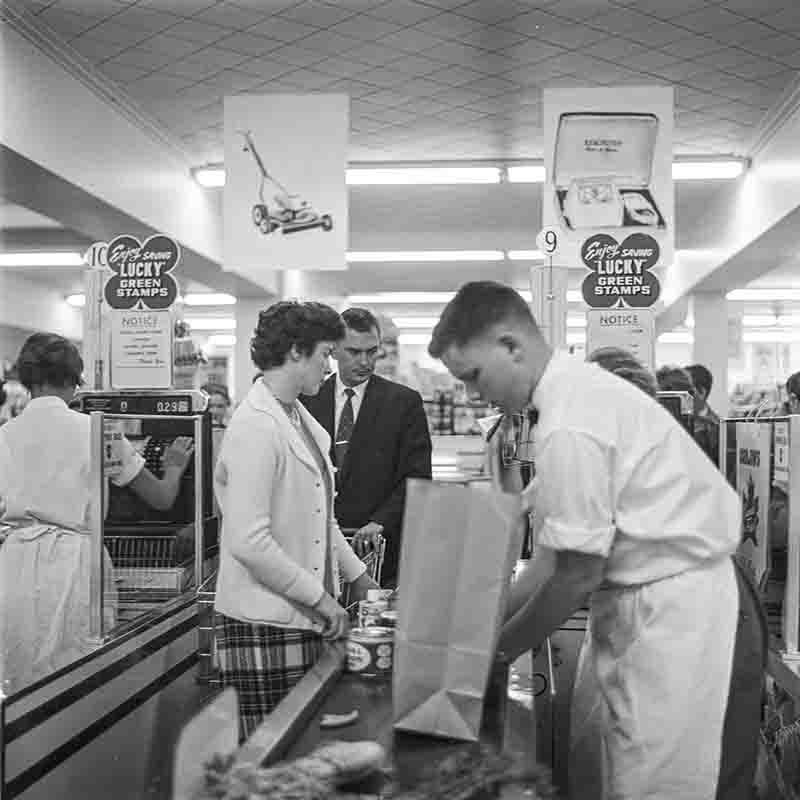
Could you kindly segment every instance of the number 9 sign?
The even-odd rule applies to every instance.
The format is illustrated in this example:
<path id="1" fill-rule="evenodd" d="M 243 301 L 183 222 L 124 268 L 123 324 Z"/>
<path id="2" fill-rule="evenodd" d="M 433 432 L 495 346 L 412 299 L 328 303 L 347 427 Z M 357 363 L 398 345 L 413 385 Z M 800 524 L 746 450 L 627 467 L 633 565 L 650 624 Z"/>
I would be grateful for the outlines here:
<path id="1" fill-rule="evenodd" d="M 560 242 L 560 232 L 557 228 L 551 227 L 546 227 L 541 230 L 536 239 L 537 246 L 543 254 L 545 258 L 551 258 L 558 253 Z"/>

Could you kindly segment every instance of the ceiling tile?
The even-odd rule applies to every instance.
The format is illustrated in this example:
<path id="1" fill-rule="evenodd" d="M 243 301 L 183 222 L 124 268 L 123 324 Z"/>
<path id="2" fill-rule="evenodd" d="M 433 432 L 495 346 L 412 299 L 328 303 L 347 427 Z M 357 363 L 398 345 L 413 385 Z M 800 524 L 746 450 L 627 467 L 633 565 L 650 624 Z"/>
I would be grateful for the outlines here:
<path id="1" fill-rule="evenodd" d="M 71 40 L 70 45 L 74 49 L 93 64 L 99 64 L 127 49 L 127 45 L 94 38 L 91 34 L 84 34 Z"/>
<path id="2" fill-rule="evenodd" d="M 766 13 L 760 17 L 761 21 L 777 32 L 795 32 L 800 31 L 800 7 L 795 2 L 782 10 L 772 14 Z"/>
<path id="3" fill-rule="evenodd" d="M 401 51 L 393 50 L 387 46 L 371 43 L 367 43 L 355 48 L 344 54 L 349 59 L 363 62 L 368 65 L 383 66 L 398 58 L 405 57 L 407 54 Z"/>
<path id="4" fill-rule="evenodd" d="M 457 13 L 487 23 L 495 24 L 508 21 L 529 11 L 530 5 L 520 0 L 493 0 L 487 3 L 482 0 L 474 0 L 458 7 Z"/>
<path id="5" fill-rule="evenodd" d="M 49 7 L 55 11 L 66 11 L 94 18 L 98 20 L 109 17 L 129 7 L 129 3 L 122 0 L 47 0 L 47 2 L 37 3 L 40 12 L 45 7 Z M 28 1 L 24 6 L 30 10 Z"/>
<path id="6" fill-rule="evenodd" d="M 518 84 L 516 84 L 512 81 L 495 77 L 484 77 L 477 80 L 470 82 L 468 86 L 471 90 L 480 92 L 484 94 L 489 94 L 494 95 L 508 92 L 518 88 Z"/>
<path id="7" fill-rule="evenodd" d="M 345 78 L 340 78 L 326 87 L 326 91 L 332 92 L 349 94 L 352 99 L 360 98 L 371 94 L 376 88 L 372 85 L 361 81 Z"/>
<path id="8" fill-rule="evenodd" d="M 595 28 L 580 24 L 566 25 L 543 25 L 536 38 L 549 43 L 571 49 L 577 49 L 589 46 L 608 38 L 606 33 Z"/>
<path id="9" fill-rule="evenodd" d="M 725 10 L 721 7 L 716 5 L 708 5 L 703 8 L 681 16 L 676 22 L 688 30 L 698 33 L 714 34 L 727 27 L 734 26 L 745 21 L 743 17 Z"/>
<path id="10" fill-rule="evenodd" d="M 429 57 L 442 63 L 468 67 L 472 66 L 479 61 L 484 52 L 477 48 L 455 42 L 444 42 L 426 54 Z"/>
<path id="11" fill-rule="evenodd" d="M 132 96 L 137 97 L 149 98 L 156 97 L 168 97 L 172 96 L 181 89 L 186 88 L 188 84 L 186 80 L 181 78 L 159 74 L 141 78 L 128 85 L 127 90 Z"/>
<path id="12" fill-rule="evenodd" d="M 327 29 L 331 32 L 361 40 L 371 41 L 399 30 L 401 26 L 367 14 L 357 14 Z"/>
<path id="13" fill-rule="evenodd" d="M 482 72 L 472 69 L 456 66 L 442 68 L 439 64 L 440 69 L 431 73 L 427 76 L 429 80 L 432 80 L 447 86 L 458 87 L 486 76 Z"/>
<path id="14" fill-rule="evenodd" d="M 408 55 L 392 61 L 390 65 L 391 69 L 406 75 L 411 75 L 417 77 L 428 77 L 431 73 L 441 69 L 441 63 L 426 57 L 419 55 Z"/>
<path id="15" fill-rule="evenodd" d="M 758 3 L 753 0 L 723 0 L 720 4 L 726 10 L 746 16 L 758 19 L 765 15 L 792 8 L 795 4 L 795 0 L 758 0 Z"/>
<path id="16" fill-rule="evenodd" d="M 635 0 L 635 6 L 637 10 L 654 16 L 660 19 L 668 20 L 672 19 L 683 25 L 682 19 L 678 19 L 691 12 L 698 11 L 708 6 L 708 0 L 669 0 L 669 3 L 662 0 Z"/>
<path id="17" fill-rule="evenodd" d="M 120 25 L 132 31 L 140 32 L 152 35 L 166 30 L 182 21 L 181 17 L 174 15 L 136 7 L 130 7 L 114 15 L 110 20 L 115 24 Z"/>
<path id="18" fill-rule="evenodd" d="M 738 64 L 748 63 L 753 60 L 752 54 L 738 47 L 726 47 L 715 52 L 704 55 L 697 55 L 693 60 L 707 68 L 711 68 L 725 70 Z"/>
<path id="19" fill-rule="evenodd" d="M 318 27 L 292 21 L 278 16 L 271 16 L 262 22 L 251 27 L 248 32 L 254 35 L 265 35 L 273 39 L 279 40 L 288 43 L 296 41 L 317 31 Z"/>
<path id="20" fill-rule="evenodd" d="M 646 49 L 642 52 L 629 55 L 619 60 L 631 69 L 640 70 L 646 73 L 658 68 L 666 66 L 680 60 L 671 54 L 667 52 L 654 49 Z"/>
<path id="21" fill-rule="evenodd" d="M 755 59 L 748 63 L 742 63 L 729 67 L 726 71 L 735 76 L 753 80 L 758 80 L 762 81 L 779 74 L 785 75 L 787 71 L 783 65 L 773 62 L 768 59 Z"/>
<path id="22" fill-rule="evenodd" d="M 625 38 L 613 36 L 602 40 L 582 49 L 583 54 L 604 59 L 613 62 L 628 64 L 634 56 L 645 54 L 657 54 L 661 52 Z M 671 57 L 673 61 L 677 59 Z"/>
<path id="23" fill-rule="evenodd" d="M 442 86 L 436 82 L 422 78 L 416 78 L 405 81 L 402 87 L 402 91 L 413 96 L 428 97 L 442 94 Z"/>
<path id="24" fill-rule="evenodd" d="M 535 39 L 531 39 L 530 41 L 508 48 L 506 55 L 511 58 L 524 64 L 530 64 L 549 59 L 555 57 L 559 57 L 566 52 L 563 48 Z"/>
<path id="25" fill-rule="evenodd" d="M 300 45 L 305 49 L 318 52 L 328 56 L 345 55 L 352 49 L 361 45 L 361 41 L 357 39 L 339 34 L 330 32 L 329 30 L 324 30 L 313 33 L 301 40 Z"/>
<path id="26" fill-rule="evenodd" d="M 179 60 L 169 63 L 167 69 L 171 72 L 181 70 L 174 74 L 185 74 L 192 69 L 208 72 L 231 68 L 250 62 L 252 59 L 235 52 L 212 47 L 208 47 Z"/>
<path id="27" fill-rule="evenodd" d="M 563 18 L 558 17 L 541 10 L 533 10 L 514 18 L 508 25 L 514 30 L 532 37 L 538 37 L 542 30 L 556 26 L 560 26 L 564 24 Z"/>
<path id="28" fill-rule="evenodd" d="M 546 6 L 548 11 L 570 21 L 582 21 L 606 12 L 612 9 L 615 5 L 609 0 L 558 0 Z"/>
<path id="29" fill-rule="evenodd" d="M 377 40 L 378 45 L 385 45 L 396 50 L 402 51 L 406 53 L 414 54 L 437 48 L 447 43 L 438 37 L 425 33 L 414 27 L 410 27 L 385 36 Z"/>
<path id="30" fill-rule="evenodd" d="M 495 25 L 483 25 L 469 33 L 456 37 L 458 41 L 468 45 L 487 50 L 504 52 L 509 47 L 527 40 L 527 35 Z"/>
<path id="31" fill-rule="evenodd" d="M 233 51 L 240 54 L 256 57 L 264 55 L 284 45 L 281 41 L 271 39 L 265 36 L 254 36 L 246 33 L 236 32 L 222 38 L 215 43 L 215 47 Z"/>
<path id="32" fill-rule="evenodd" d="M 203 45 L 183 39 L 179 39 L 168 34 L 158 34 L 148 38 L 140 45 L 149 51 L 170 56 L 174 59 L 179 59 L 201 49 Z"/>
<path id="33" fill-rule="evenodd" d="M 183 17 L 189 17 L 198 12 L 206 9 L 214 5 L 217 0 L 170 0 L 167 11 L 172 14 Z M 138 0 L 135 5 L 140 8 L 149 8 L 155 10 L 164 10 L 165 5 L 164 0 Z M 79 4 L 82 0 L 73 0 Z"/>
<path id="34" fill-rule="evenodd" d="M 95 27 L 98 23 L 98 19 L 85 15 L 51 7 L 41 12 L 38 18 L 55 31 L 65 40 L 69 40 Z"/>
<path id="35" fill-rule="evenodd" d="M 381 90 L 375 90 L 365 98 L 365 101 L 374 104 L 387 107 L 393 107 L 404 106 L 414 101 L 414 97 L 399 90 L 391 89 L 385 89 Z"/>
<path id="36" fill-rule="evenodd" d="M 325 56 L 324 53 L 308 50 L 300 46 L 300 44 L 285 45 L 271 51 L 269 55 L 271 59 L 291 64 L 297 67 L 304 67 L 311 66 L 323 60 Z M 352 52 L 348 55 L 352 56 Z"/>
<path id="37" fill-rule="evenodd" d="M 407 83 L 412 80 L 418 80 L 410 76 L 402 73 L 396 72 L 388 68 L 372 68 L 365 77 L 365 80 L 377 87 L 384 88 L 390 88 Z"/>
<path id="38" fill-rule="evenodd" d="M 403 26 L 411 26 L 430 18 L 437 16 L 441 11 L 423 3 L 414 2 L 414 0 L 393 0 L 393 2 L 383 4 L 370 11 L 371 15 Z"/>
<path id="39" fill-rule="evenodd" d="M 367 76 L 368 72 L 365 64 L 357 61 L 351 61 L 345 58 L 337 57 L 332 57 L 318 63 L 314 68 L 337 77 L 355 77 L 361 75 Z"/>
<path id="40" fill-rule="evenodd" d="M 214 25 L 209 25 L 205 23 L 194 20 L 185 20 L 178 23 L 169 29 L 169 35 L 179 38 L 185 39 L 203 44 L 210 44 L 229 34 L 230 30 Z"/>
<path id="41" fill-rule="evenodd" d="M 450 12 L 446 12 L 419 23 L 415 27 L 426 33 L 446 39 L 456 39 L 483 26 L 482 22 Z"/>
<path id="42" fill-rule="evenodd" d="M 233 69 L 228 69 L 220 72 L 204 81 L 204 83 L 210 87 L 218 89 L 222 95 L 233 94 L 250 91 L 264 82 L 261 79 L 252 75 Z"/>
<path id="43" fill-rule="evenodd" d="M 682 42 L 687 42 L 685 29 L 669 22 L 653 20 L 646 25 L 627 34 L 631 38 L 644 45 L 659 47 L 669 51 L 673 49 L 673 44 L 681 45 Z M 702 50 L 713 49 L 716 45 L 713 40 L 697 36 L 687 40 Z M 692 47 L 688 43 L 685 47 Z"/>
<path id="44" fill-rule="evenodd" d="M 110 59 L 106 63 L 119 64 L 141 68 L 150 71 L 157 70 L 169 64 L 173 59 L 168 55 L 151 52 L 143 48 L 134 47 L 126 49 L 119 54 Z M 185 82 L 184 76 L 172 75 L 175 80 Z"/>
<path id="45" fill-rule="evenodd" d="M 267 12 L 247 9 L 233 3 L 223 1 L 203 11 L 198 12 L 193 16 L 196 20 L 235 30 L 243 30 L 264 20 L 267 15 Z"/>
<path id="46" fill-rule="evenodd" d="M 795 70 L 787 71 L 764 78 L 757 79 L 757 82 L 764 86 L 769 90 L 783 91 L 799 79 Z"/>
<path id="47" fill-rule="evenodd" d="M 781 61 L 785 55 L 791 55 L 797 53 L 800 48 L 800 39 L 790 35 L 784 34 L 777 34 L 771 37 L 743 43 L 739 45 L 740 48 L 757 55 L 769 57 L 779 61 Z"/>
<path id="48" fill-rule="evenodd" d="M 737 45 L 749 41 L 756 41 L 761 38 L 767 38 L 775 34 L 775 30 L 759 22 L 751 20 L 746 20 L 738 24 L 711 32 L 709 35 L 718 41 L 723 42 L 729 45 Z"/>
<path id="49" fill-rule="evenodd" d="M 305 91 L 311 91 L 320 89 L 329 85 L 337 80 L 336 76 L 311 69 L 300 69 L 285 74 L 280 77 L 281 81 L 286 81 Z"/>
<path id="50" fill-rule="evenodd" d="M 471 90 L 466 86 L 455 88 L 449 88 L 446 95 L 448 103 L 454 107 L 466 106 L 483 96 L 479 93 Z"/>
<path id="51" fill-rule="evenodd" d="M 135 67 L 123 64 L 108 63 L 103 69 L 104 75 L 114 81 L 124 84 L 132 82 L 145 76 L 150 71 L 140 67 Z"/>
<path id="52" fill-rule="evenodd" d="M 326 28 L 341 22 L 353 15 L 353 11 L 317 0 L 307 0 L 280 12 L 280 16 L 296 22 L 314 26 L 318 28 Z"/>
<path id="53" fill-rule="evenodd" d="M 453 108 L 436 114 L 436 117 L 446 123 L 457 125 L 472 123 L 486 115 L 478 111 L 474 111 L 463 108 Z"/>

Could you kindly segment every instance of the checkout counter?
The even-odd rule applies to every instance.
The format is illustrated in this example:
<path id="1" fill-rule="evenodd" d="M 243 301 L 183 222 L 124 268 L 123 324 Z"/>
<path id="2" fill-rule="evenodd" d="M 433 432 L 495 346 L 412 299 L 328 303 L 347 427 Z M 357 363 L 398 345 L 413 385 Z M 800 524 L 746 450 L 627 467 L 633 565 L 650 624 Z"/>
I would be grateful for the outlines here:
<path id="1" fill-rule="evenodd" d="M 169 796 L 168 788 L 152 784 L 168 773 L 173 745 L 180 730 L 210 691 L 196 682 L 199 657 L 197 589 L 213 580 L 217 563 L 218 522 L 213 512 L 211 479 L 212 461 L 212 430 L 206 394 L 189 390 L 176 392 L 86 392 L 77 396 L 73 407 L 91 415 L 92 544 L 90 586 L 92 652 L 35 683 L 0 698 L 0 798 L 31 800 L 74 797 L 140 798 Z M 108 486 L 106 473 L 114 459 L 114 439 L 126 435 L 158 476 L 164 447 L 178 435 L 194 438 L 194 454 L 173 507 L 165 512 L 153 511 L 127 489 Z"/>

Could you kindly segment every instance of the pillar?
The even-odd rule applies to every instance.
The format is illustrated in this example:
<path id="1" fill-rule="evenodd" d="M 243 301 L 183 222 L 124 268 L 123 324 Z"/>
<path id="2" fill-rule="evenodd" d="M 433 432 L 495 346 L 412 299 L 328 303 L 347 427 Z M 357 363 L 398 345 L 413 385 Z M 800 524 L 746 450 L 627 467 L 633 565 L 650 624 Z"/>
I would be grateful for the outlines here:
<path id="1" fill-rule="evenodd" d="M 713 383 L 708 402 L 711 408 L 723 418 L 729 414 L 728 386 L 728 305 L 724 292 L 697 292 L 692 295 L 694 326 L 692 357 L 693 363 L 701 363 L 709 369 L 713 377 Z"/>
<path id="2" fill-rule="evenodd" d="M 532 312 L 545 338 L 554 349 L 558 350 L 566 347 L 567 288 L 569 271 L 567 267 L 551 266 L 547 264 L 540 264 L 531 268 L 530 281 L 532 296 Z"/>

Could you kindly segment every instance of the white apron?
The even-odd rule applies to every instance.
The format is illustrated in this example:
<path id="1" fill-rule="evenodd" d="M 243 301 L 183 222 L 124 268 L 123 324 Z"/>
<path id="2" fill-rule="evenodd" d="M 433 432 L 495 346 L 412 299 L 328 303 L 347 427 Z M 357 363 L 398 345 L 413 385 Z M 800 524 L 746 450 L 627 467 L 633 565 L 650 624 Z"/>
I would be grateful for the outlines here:
<path id="1" fill-rule="evenodd" d="M 597 590 L 592 597 L 590 622 L 579 661 L 572 706 L 569 774 L 570 800 L 714 800 L 720 763 L 723 725 L 728 696 L 740 599 L 731 558 L 725 559 L 673 577 L 640 586 Z"/>
<path id="2" fill-rule="evenodd" d="M 47 524 L 34 523 L 13 528 L 0 548 L 0 689 L 6 696 L 93 651 L 98 645 L 89 636 L 91 545 L 89 535 Z M 116 623 L 116 597 L 111 560 L 104 549 L 105 569 L 104 631 L 108 630 Z"/>

